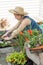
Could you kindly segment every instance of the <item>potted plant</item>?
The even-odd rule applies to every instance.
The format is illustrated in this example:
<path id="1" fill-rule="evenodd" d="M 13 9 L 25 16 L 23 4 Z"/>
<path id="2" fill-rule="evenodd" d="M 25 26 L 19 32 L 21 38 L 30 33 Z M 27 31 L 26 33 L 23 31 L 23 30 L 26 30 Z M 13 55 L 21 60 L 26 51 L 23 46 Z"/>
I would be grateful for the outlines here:
<path id="1" fill-rule="evenodd" d="M 37 41 L 39 38 L 38 38 L 39 37 L 39 34 L 40 34 L 39 31 L 38 31 L 36 29 L 35 30 L 27 30 L 27 31 L 21 32 L 19 34 L 17 39 L 17 41 L 16 41 L 18 45 L 20 47 L 19 49 L 20 49 L 20 51 L 22 50 L 22 53 L 20 54 L 20 52 L 17 52 L 15 53 L 16 52 L 12 53 L 11 55 L 7 56 L 7 61 L 10 62 L 11 64 L 16 64 L 16 63 L 19 64 L 19 63 L 23 65 L 24 63 L 22 64 L 22 62 L 20 63 L 20 62 L 18 62 L 19 56 L 18 55 L 21 55 L 21 57 L 23 56 L 21 55 L 24 52 L 24 44 L 25 44 L 25 42 L 28 42 L 27 44 L 28 45 L 28 43 L 30 43 L 30 47 L 32 49 L 35 48 L 35 45 Z M 16 58 L 16 61 L 14 57 L 16 56 L 16 53 L 18 54 Z M 29 41 L 29 42 L 28 41 Z M 31 44 L 32 43 L 32 44 Z M 19 54 L 18 53 L 19 53 Z M 24 54 L 25 55 L 25 54 Z M 17 58 L 18 58 L 18 59 Z M 21 60 L 21 59 L 20 60 Z M 27 62 L 27 61 L 26 62 Z"/>
<path id="2" fill-rule="evenodd" d="M 24 49 L 25 41 L 27 44 L 27 46 L 30 45 L 30 47 L 29 46 L 30 50 L 32 50 L 33 51 L 34 48 L 36 51 L 37 47 L 39 47 L 39 46 L 43 46 L 43 34 L 40 33 L 40 32 L 35 29 L 35 30 L 27 30 L 27 31 L 21 32 L 18 34 L 18 37 L 16 41 L 17 44 L 19 44 L 17 46 L 19 46 L 20 51 L 19 52 L 15 52 L 9 55 L 9 56 L 7 56 L 7 61 L 10 62 L 11 64 L 15 65 L 15 64 L 18 64 L 18 65 L 25 65 L 26 63 L 28 61 L 26 60 L 26 56 L 25 55 L 27 54 L 24 54 L 25 49 Z M 22 56 L 25 58 L 25 60 L 22 62 Z M 22 51 L 21 53 L 20 51 Z M 28 44 L 28 43 L 30 43 Z M 40 43 L 41 42 L 41 43 Z M 42 48 L 42 47 L 41 47 Z M 23 54 L 23 55 L 22 55 Z M 20 57 L 21 56 L 21 57 Z M 25 56 L 25 57 L 24 56 Z"/>
<path id="3" fill-rule="evenodd" d="M 28 30 L 28 33 L 27 33 L 27 31 L 26 32 L 28 36 L 28 39 L 30 40 L 29 44 L 27 43 L 27 46 L 30 48 L 30 50 L 37 51 L 37 50 L 42 50 L 43 49 L 43 33 L 41 34 L 40 31 L 37 31 L 36 29 L 35 30 L 32 30 L 32 34 L 30 34 L 31 32 L 29 32 L 29 30 Z M 29 33 L 29 34 L 28 33 Z M 30 34 L 30 35 L 29 34 Z"/>
<path id="4" fill-rule="evenodd" d="M 13 65 L 25 65 L 27 61 L 26 58 L 26 54 L 25 53 L 21 51 L 22 52 L 16 52 L 12 53 L 8 56 L 7 56 L 6 60 L 8 61 L 6 62 L 9 62 Z"/>
<path id="5" fill-rule="evenodd" d="M 28 42 L 27 45 L 31 45 L 29 46 L 31 50 L 35 49 L 33 50 L 43 49 L 43 33 L 39 33 L 41 32 L 36 29 L 32 30 L 29 30 L 22 32 L 20 32 L 18 36 L 18 40 L 17 41 L 19 42 L 17 42 L 21 49 L 23 50 L 24 46 L 24 43 L 27 42 Z M 28 44 L 28 43 L 29 43 L 30 44 Z"/>
<path id="6" fill-rule="evenodd" d="M 38 32 L 35 28 L 35 30 L 29 30 L 22 32 L 19 33 L 17 42 L 21 49 L 25 48 L 24 47 L 24 43 L 28 41 L 30 42 L 32 40 L 35 42 L 34 40 L 38 38 L 39 34 L 39 30 Z"/>

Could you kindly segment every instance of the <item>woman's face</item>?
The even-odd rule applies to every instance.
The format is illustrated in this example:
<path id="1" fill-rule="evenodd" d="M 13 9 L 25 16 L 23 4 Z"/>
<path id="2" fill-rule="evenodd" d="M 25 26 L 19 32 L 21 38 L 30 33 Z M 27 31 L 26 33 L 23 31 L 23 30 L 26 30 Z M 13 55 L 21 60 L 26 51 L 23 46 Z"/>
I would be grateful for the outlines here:
<path id="1" fill-rule="evenodd" d="M 18 14 L 14 14 L 14 15 L 17 20 L 21 20 L 22 16 Z"/>

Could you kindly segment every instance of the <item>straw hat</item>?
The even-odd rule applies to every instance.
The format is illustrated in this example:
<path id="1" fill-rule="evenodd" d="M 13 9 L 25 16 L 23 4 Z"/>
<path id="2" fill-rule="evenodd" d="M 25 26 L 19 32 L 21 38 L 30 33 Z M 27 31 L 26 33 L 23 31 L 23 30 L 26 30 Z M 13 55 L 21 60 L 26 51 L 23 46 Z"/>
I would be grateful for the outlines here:
<path id="1" fill-rule="evenodd" d="M 21 7 L 17 7 L 14 9 L 12 9 L 8 11 L 14 14 L 26 15 L 29 13 L 23 11 L 25 10 Z"/>

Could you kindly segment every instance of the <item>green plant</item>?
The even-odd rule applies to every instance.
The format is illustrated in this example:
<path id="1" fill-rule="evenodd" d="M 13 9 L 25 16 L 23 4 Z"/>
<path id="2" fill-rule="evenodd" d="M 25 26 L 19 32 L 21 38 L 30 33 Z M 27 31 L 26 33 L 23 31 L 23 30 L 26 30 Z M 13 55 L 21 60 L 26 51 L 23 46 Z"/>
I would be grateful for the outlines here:
<path id="1" fill-rule="evenodd" d="M 33 36 L 30 41 L 30 43 L 29 43 L 31 48 L 36 48 L 34 47 L 42 46 L 43 44 L 43 33 L 41 34 L 42 33 L 39 34 L 38 32 L 38 35 L 33 35 Z"/>
<path id="2" fill-rule="evenodd" d="M 25 49 L 24 51 L 24 46 L 25 42 L 30 41 L 29 43 L 31 48 L 33 48 L 37 46 L 42 45 L 43 45 L 43 34 L 42 34 L 38 31 L 36 29 L 34 30 L 29 30 L 22 32 L 20 32 L 18 36 L 17 41 L 16 41 L 19 47 L 21 48 L 22 52 L 16 52 L 12 53 L 8 56 L 7 57 L 6 59 L 8 60 L 6 61 L 14 64 L 26 65 L 24 64 L 27 62 L 26 58 L 26 54 L 24 53 Z M 41 41 L 41 44 L 40 43 Z M 27 45 L 28 45 L 28 44 L 27 43 Z"/>
<path id="3" fill-rule="evenodd" d="M 6 60 L 8 61 L 6 62 L 9 62 L 13 64 L 16 64 L 25 65 L 26 61 L 27 62 L 26 58 L 26 54 L 25 53 L 21 51 L 22 52 L 16 52 L 12 53 L 8 56 L 7 56 Z"/>
<path id="4" fill-rule="evenodd" d="M 11 46 L 9 42 L 7 41 L 0 41 L 0 48 Z"/>
<path id="5" fill-rule="evenodd" d="M 40 32 L 38 30 L 34 29 L 35 30 L 30 30 L 24 31 L 19 33 L 18 36 L 17 42 L 19 46 L 22 50 L 24 49 L 24 45 L 26 41 L 30 41 L 30 47 L 32 47 L 32 48 L 36 46 L 37 44 L 38 42 L 39 44 L 39 38 Z"/>

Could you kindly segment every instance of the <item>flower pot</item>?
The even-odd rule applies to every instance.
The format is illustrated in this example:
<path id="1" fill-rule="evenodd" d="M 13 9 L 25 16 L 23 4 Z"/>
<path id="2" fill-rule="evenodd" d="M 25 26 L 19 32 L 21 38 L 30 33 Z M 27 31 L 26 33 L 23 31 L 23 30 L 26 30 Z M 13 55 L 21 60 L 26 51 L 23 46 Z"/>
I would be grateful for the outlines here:
<path id="1" fill-rule="evenodd" d="M 37 46 L 39 47 L 31 48 L 29 49 L 33 51 L 42 50 L 43 48 L 43 46 Z"/>

